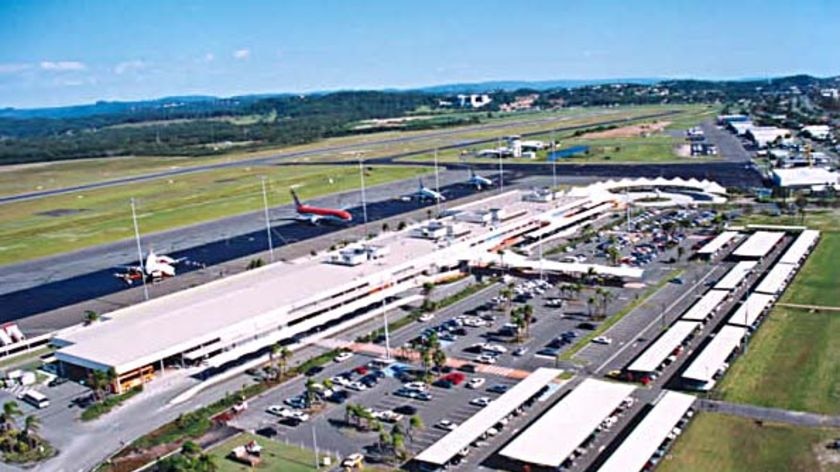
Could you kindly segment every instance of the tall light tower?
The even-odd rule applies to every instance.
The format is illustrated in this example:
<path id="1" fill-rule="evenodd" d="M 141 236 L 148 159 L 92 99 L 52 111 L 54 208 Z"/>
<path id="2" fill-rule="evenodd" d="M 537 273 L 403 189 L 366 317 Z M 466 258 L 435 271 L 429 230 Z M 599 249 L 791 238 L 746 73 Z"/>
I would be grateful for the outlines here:
<path id="1" fill-rule="evenodd" d="M 146 282 L 146 270 L 142 252 L 139 230 L 136 214 L 135 199 L 132 197 L 130 201 L 136 244 L 143 286 L 145 300 L 149 300 L 149 294 Z"/>
<path id="2" fill-rule="evenodd" d="M 368 237 L 367 236 L 368 214 L 366 204 L 366 192 L 365 188 L 364 167 L 363 161 L 361 153 L 357 154 L 359 167 L 361 187 L 361 200 L 363 212 L 363 223 L 364 237 Z"/>
<path id="3" fill-rule="evenodd" d="M 503 193 L 504 189 L 503 159 L 502 154 L 501 142 L 501 138 L 497 138 L 497 150 L 499 158 L 499 183 L 500 193 Z"/>
<path id="4" fill-rule="evenodd" d="M 264 206 L 264 216 L 265 220 L 270 262 L 274 262 L 273 242 L 272 240 L 270 220 L 266 187 L 266 177 L 262 175 L 261 180 L 262 194 Z"/>
<path id="5" fill-rule="evenodd" d="M 434 151 L 434 161 L 435 183 L 435 190 L 440 196 L 440 184 L 439 180 L 438 159 L 438 152 L 437 147 Z M 441 202 L 440 198 L 436 198 L 436 209 L 439 216 L 441 212 L 440 207 Z"/>

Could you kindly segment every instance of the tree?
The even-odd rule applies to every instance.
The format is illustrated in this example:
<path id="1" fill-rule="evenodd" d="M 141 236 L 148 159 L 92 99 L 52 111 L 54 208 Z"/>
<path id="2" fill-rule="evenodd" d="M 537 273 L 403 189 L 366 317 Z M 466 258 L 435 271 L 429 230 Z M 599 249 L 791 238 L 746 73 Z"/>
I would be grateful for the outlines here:
<path id="1" fill-rule="evenodd" d="M 587 299 L 587 302 L 588 312 L 590 319 L 593 315 L 593 309 L 596 303 L 595 297 L 591 296 Z"/>
<path id="2" fill-rule="evenodd" d="M 801 219 L 801 223 L 799 224 L 804 224 L 805 218 L 805 209 L 808 203 L 807 199 L 804 195 L 800 193 L 796 197 L 794 201 Z"/>
<path id="3" fill-rule="evenodd" d="M 446 365 L 447 357 L 444 351 L 440 349 L 435 349 L 433 356 L 433 360 L 434 364 L 438 371 L 442 371 L 442 368 Z"/>
<path id="4" fill-rule="evenodd" d="M 678 260 L 682 260 L 685 253 L 685 248 L 681 245 L 677 247 L 677 254 Z"/>
<path id="5" fill-rule="evenodd" d="M 612 265 L 617 265 L 618 262 L 620 258 L 621 254 L 617 247 L 613 245 L 612 245 L 607 248 L 607 254 Z"/>
<path id="6" fill-rule="evenodd" d="M 534 310 L 533 306 L 529 304 L 525 304 L 522 308 L 521 313 L 524 323 L 525 331 L 526 336 L 529 336 L 530 329 L 530 325 L 533 319 Z"/>
<path id="7" fill-rule="evenodd" d="M 315 387 L 315 380 L 311 377 L 307 379 L 305 387 L 306 389 L 305 396 L 306 394 L 306 404 L 307 408 L 311 408 L 317 399 Z"/>
<path id="8" fill-rule="evenodd" d="M 189 440 L 182 445 L 181 453 L 187 456 L 196 456 L 201 455 L 202 449 L 196 442 Z"/>
<path id="9" fill-rule="evenodd" d="M 265 265 L 265 261 L 261 258 L 257 258 L 249 261 L 248 266 L 247 264 L 246 270 L 251 270 L 259 268 Z"/>
<path id="10" fill-rule="evenodd" d="M 25 442 L 31 446 L 29 447 L 35 447 L 36 443 L 36 435 L 40 429 L 41 423 L 40 419 L 34 415 L 27 415 L 24 420 L 24 429 L 23 433 Z"/>
<path id="11" fill-rule="evenodd" d="M 8 431 L 16 427 L 16 422 L 15 418 L 21 415 L 22 413 L 18 404 L 16 401 L 8 401 L 3 404 L 2 422 L 4 431 Z"/>
<path id="12" fill-rule="evenodd" d="M 287 366 L 288 366 L 288 362 L 292 356 L 292 352 L 286 346 L 282 346 L 277 354 L 279 361 L 280 375 L 283 376 L 285 375 Z"/>
<path id="13" fill-rule="evenodd" d="M 206 454 L 201 454 L 196 461 L 196 469 L 202 472 L 215 472 L 219 470 L 219 468 L 213 456 Z"/>
<path id="14" fill-rule="evenodd" d="M 88 310 L 84 312 L 84 319 L 85 325 L 90 325 L 100 320 L 100 316 L 96 311 L 90 310 Z"/>
<path id="15" fill-rule="evenodd" d="M 108 383 L 108 375 L 106 372 L 99 370 L 94 370 L 90 372 L 89 378 L 90 386 L 93 391 L 94 398 L 98 401 L 102 399 L 103 395 L 103 391 L 105 387 Z"/>
<path id="16" fill-rule="evenodd" d="M 416 414 L 410 417 L 408 421 L 408 425 L 407 434 L 410 441 L 413 442 L 413 434 L 415 431 L 422 430 L 425 426 L 422 419 L 423 418 Z"/>
<path id="17" fill-rule="evenodd" d="M 391 437 L 389 433 L 385 431 L 380 431 L 379 436 L 379 448 L 380 450 L 385 448 L 386 446 L 391 444 Z"/>

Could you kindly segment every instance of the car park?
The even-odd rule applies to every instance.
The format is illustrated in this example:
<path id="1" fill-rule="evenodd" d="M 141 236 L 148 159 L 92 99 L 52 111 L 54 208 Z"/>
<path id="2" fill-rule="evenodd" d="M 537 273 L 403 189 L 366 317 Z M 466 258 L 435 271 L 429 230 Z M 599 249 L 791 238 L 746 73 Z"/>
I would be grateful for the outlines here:
<path id="1" fill-rule="evenodd" d="M 467 383 L 466 387 L 472 389 L 477 389 L 481 387 L 485 383 L 485 379 L 481 377 L 476 377 L 472 379 Z"/>

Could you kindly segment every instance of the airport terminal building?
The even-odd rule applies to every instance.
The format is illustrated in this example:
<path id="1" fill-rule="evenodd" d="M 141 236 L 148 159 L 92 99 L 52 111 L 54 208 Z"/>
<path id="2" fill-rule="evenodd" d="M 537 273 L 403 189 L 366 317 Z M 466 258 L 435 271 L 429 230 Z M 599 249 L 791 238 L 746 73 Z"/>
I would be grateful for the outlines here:
<path id="1" fill-rule="evenodd" d="M 266 354 L 277 342 L 293 348 L 304 339 L 331 334 L 395 308 L 419 301 L 418 290 L 426 281 L 435 281 L 466 270 L 473 263 L 479 263 L 495 251 L 522 240 L 531 232 L 548 228 L 560 234 L 601 216 L 619 204 L 611 199 L 567 196 L 545 201 L 532 198 L 520 191 L 510 191 L 473 203 L 450 209 L 439 219 L 414 225 L 400 231 L 385 233 L 371 240 L 321 255 L 276 263 L 109 313 L 98 323 L 61 332 L 53 340 L 63 373 L 70 378 L 84 379 L 94 370 L 114 371 L 117 378 L 113 389 L 120 391 L 145 382 L 169 366 L 202 366 L 208 376 Z"/>

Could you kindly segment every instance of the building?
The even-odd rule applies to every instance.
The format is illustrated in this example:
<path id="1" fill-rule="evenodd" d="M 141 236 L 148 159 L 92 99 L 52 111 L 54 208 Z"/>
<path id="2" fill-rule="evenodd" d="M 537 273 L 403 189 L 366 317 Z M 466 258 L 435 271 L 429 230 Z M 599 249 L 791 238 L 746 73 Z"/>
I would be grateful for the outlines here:
<path id="1" fill-rule="evenodd" d="M 783 189 L 821 191 L 828 187 L 840 190 L 840 176 L 837 172 L 831 171 L 822 167 L 795 167 L 787 169 L 774 169 L 772 172 L 772 178 L 774 185 Z"/>
<path id="2" fill-rule="evenodd" d="M 727 115 L 717 115 L 717 124 L 723 126 L 738 122 L 749 122 L 750 120 L 749 115 L 737 114 L 731 114 Z"/>
<path id="3" fill-rule="evenodd" d="M 815 140 L 821 141 L 829 139 L 831 136 L 831 128 L 827 125 L 810 125 L 802 127 L 801 131 L 802 134 Z"/>
<path id="4" fill-rule="evenodd" d="M 735 121 L 727 123 L 727 126 L 732 132 L 738 136 L 745 136 L 748 131 L 755 126 L 751 121 Z"/>
<path id="5" fill-rule="evenodd" d="M 497 251 L 558 219 L 564 220 L 564 228 L 585 223 L 589 218 L 569 220 L 567 214 L 584 214 L 591 209 L 605 212 L 615 207 L 610 196 L 598 192 L 593 196 L 564 196 L 546 203 L 524 201 L 522 192 L 511 191 L 452 209 L 434 228 L 425 223 L 386 233 L 367 242 L 317 256 L 273 264 L 115 311 L 104 316 L 102 321 L 86 327 L 76 327 L 57 333 L 52 342 L 58 348 L 55 354 L 64 375 L 76 379 L 86 379 L 92 370 L 113 371 L 116 375 L 114 390 L 120 391 L 145 382 L 171 367 L 195 366 L 207 379 L 267 356 L 271 348 L 279 343 L 294 349 L 303 342 L 333 334 L 392 309 L 417 301 L 416 290 L 426 282 L 447 278 L 466 269 L 473 262 L 481 262 L 482 254 Z M 473 223 L 457 218 L 458 213 L 489 213 L 492 220 Z"/>
<path id="6" fill-rule="evenodd" d="M 492 98 L 487 94 L 461 94 L 457 96 L 458 106 L 464 108 L 480 108 L 485 106 L 492 102 Z"/>
<path id="7" fill-rule="evenodd" d="M 766 148 L 772 144 L 783 141 L 791 136 L 790 130 L 771 126 L 763 127 L 759 127 L 753 126 L 745 131 L 744 135 L 758 148 Z"/>

